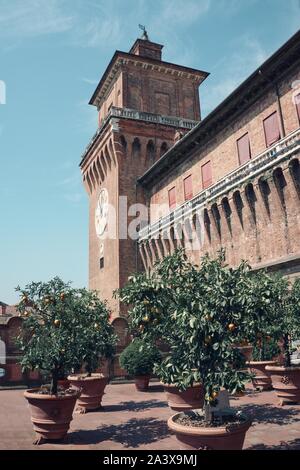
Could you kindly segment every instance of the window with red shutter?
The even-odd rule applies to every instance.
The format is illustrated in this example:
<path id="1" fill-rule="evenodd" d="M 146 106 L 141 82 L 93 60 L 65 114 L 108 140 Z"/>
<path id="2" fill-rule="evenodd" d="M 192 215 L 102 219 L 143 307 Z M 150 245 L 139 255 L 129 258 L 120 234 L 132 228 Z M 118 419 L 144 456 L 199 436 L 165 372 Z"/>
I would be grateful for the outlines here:
<path id="1" fill-rule="evenodd" d="M 192 175 L 190 175 L 184 179 L 184 196 L 186 201 L 191 199 L 193 197 L 192 182 Z"/>
<path id="2" fill-rule="evenodd" d="M 272 114 L 263 121 L 265 134 L 266 146 L 269 147 L 280 139 L 280 133 L 277 112 L 275 112 Z"/>
<path id="3" fill-rule="evenodd" d="M 246 134 L 239 139 L 237 140 L 237 144 L 238 152 L 239 162 L 241 165 L 251 159 L 251 153 L 249 135 L 247 132 Z"/>
<path id="4" fill-rule="evenodd" d="M 168 194 L 169 196 L 169 206 L 170 210 L 171 210 L 175 209 L 176 205 L 176 191 L 175 187 L 174 187 L 170 189 Z"/>
<path id="5" fill-rule="evenodd" d="M 202 179 L 202 183 L 203 189 L 207 188 L 208 187 L 212 184 L 212 177 L 211 162 L 209 161 L 201 167 Z"/>
<path id="6" fill-rule="evenodd" d="M 298 117 L 300 123 L 300 94 L 299 94 L 295 97 L 295 101 Z"/>

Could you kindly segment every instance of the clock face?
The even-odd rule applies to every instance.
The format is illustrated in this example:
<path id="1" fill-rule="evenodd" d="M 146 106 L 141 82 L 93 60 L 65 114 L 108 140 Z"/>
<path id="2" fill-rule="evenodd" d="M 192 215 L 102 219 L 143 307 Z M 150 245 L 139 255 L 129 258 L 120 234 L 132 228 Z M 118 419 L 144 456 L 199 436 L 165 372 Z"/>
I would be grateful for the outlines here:
<path id="1" fill-rule="evenodd" d="M 106 189 L 105 188 L 101 190 L 97 204 L 95 212 L 95 226 L 96 232 L 98 237 L 101 237 L 103 234 L 107 225 L 108 217 L 108 193 Z"/>

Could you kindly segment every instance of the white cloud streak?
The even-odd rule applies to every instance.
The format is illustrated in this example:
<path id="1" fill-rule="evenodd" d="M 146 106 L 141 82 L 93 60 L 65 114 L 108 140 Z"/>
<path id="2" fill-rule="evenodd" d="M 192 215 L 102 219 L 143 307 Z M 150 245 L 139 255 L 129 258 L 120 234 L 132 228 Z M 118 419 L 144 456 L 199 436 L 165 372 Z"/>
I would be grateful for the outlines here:
<path id="1" fill-rule="evenodd" d="M 5 0 L 0 0 L 0 36 L 19 38 L 40 36 L 41 35 L 62 33 L 71 29 L 75 18 L 71 15 L 66 15 L 63 11 L 62 7 L 64 2 L 63 0 L 14 0 L 13 2 Z"/>
<path id="2" fill-rule="evenodd" d="M 245 36 L 236 39 L 232 45 L 233 52 L 223 57 L 215 66 L 213 70 L 211 70 L 210 83 L 202 94 L 202 106 L 204 115 L 211 111 L 224 99 L 250 74 L 267 59 L 267 54 L 257 39 L 245 35 Z"/>

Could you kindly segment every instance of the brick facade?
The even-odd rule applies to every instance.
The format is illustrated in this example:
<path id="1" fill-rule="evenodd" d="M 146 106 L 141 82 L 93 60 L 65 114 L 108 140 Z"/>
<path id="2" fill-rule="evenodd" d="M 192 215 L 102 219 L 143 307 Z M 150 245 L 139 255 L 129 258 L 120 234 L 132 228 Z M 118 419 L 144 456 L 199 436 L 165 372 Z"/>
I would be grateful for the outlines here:
<path id="1" fill-rule="evenodd" d="M 221 248 L 225 248 L 227 260 L 232 266 L 246 258 L 254 267 L 266 266 L 272 269 L 278 268 L 291 275 L 300 272 L 300 222 L 299 199 L 300 192 L 299 147 L 300 139 L 299 118 L 295 96 L 300 93 L 300 65 L 299 61 L 300 37 L 299 32 L 273 56 L 210 115 L 197 126 L 162 158 L 158 164 L 140 178 L 139 182 L 143 187 L 150 203 L 150 224 L 140 237 L 140 250 L 146 260 L 145 267 L 149 270 L 161 252 L 165 255 L 177 246 L 184 246 L 190 257 L 197 263 L 204 253 L 214 254 Z M 202 219 L 201 248 L 194 251 L 188 244 L 188 232 L 195 232 L 195 220 L 198 216 Z M 278 140 L 268 147 L 264 122 L 269 116 L 273 116 L 278 124 Z M 238 151 L 238 141 L 247 134 L 249 141 L 251 158 L 241 164 Z M 189 203 L 185 203 L 184 182 L 187 177 L 191 177 L 194 197 Z M 211 168 L 211 184 L 204 186 L 203 171 L 209 161 Z M 177 211 L 169 208 L 169 190 L 175 187 Z M 222 113 L 227 113 L 227 119 L 222 119 Z M 173 162 L 172 166 L 163 162 L 169 160 Z M 164 240 L 168 236 L 171 240 Z"/>
<path id="2" fill-rule="evenodd" d="M 83 155 L 80 165 L 90 204 L 89 243 L 89 286 L 109 302 L 114 322 L 127 315 L 125 310 L 112 295 L 114 290 L 124 285 L 131 273 L 143 269 L 150 270 L 155 261 L 169 253 L 179 246 L 183 246 L 193 261 L 199 262 L 200 256 L 206 252 L 214 254 L 222 247 L 226 249 L 227 262 L 232 265 L 238 264 L 241 259 L 248 259 L 254 267 L 266 266 L 293 275 L 300 271 L 300 227 L 299 112 L 294 100 L 300 78 L 300 34 L 298 32 L 207 117 L 201 122 L 198 88 L 208 73 L 164 62 L 161 57 L 162 46 L 142 39 L 136 41 L 129 53 L 116 51 L 90 101 L 99 111 L 99 128 Z M 106 230 L 115 224 L 115 236 L 104 239 L 95 230 L 95 212 L 102 189 L 107 189 L 109 202 L 115 209 L 116 216 L 106 221 Z M 123 196 L 127 197 L 127 207 L 137 203 L 145 204 L 151 212 L 146 227 L 142 227 L 137 242 L 122 232 L 135 220 L 136 214 L 124 214 L 121 208 Z M 190 234 L 202 241 L 196 248 L 189 243 Z M 267 147 L 268 132 L 279 137 Z M 169 207 L 170 195 L 176 202 L 176 208 Z M 269 121 L 264 121 L 271 115 L 276 118 Z M 278 124 L 278 132 L 272 128 Z"/>

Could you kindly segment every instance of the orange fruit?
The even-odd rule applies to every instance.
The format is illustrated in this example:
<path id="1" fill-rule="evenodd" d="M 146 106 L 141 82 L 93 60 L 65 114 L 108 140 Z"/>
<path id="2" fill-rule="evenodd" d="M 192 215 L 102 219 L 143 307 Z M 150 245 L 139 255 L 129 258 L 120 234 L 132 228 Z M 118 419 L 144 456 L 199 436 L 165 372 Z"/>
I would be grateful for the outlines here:
<path id="1" fill-rule="evenodd" d="M 211 336 L 207 336 L 206 338 L 205 336 L 205 342 L 204 340 L 205 344 L 209 345 L 207 344 L 211 344 L 212 340 Z"/>

